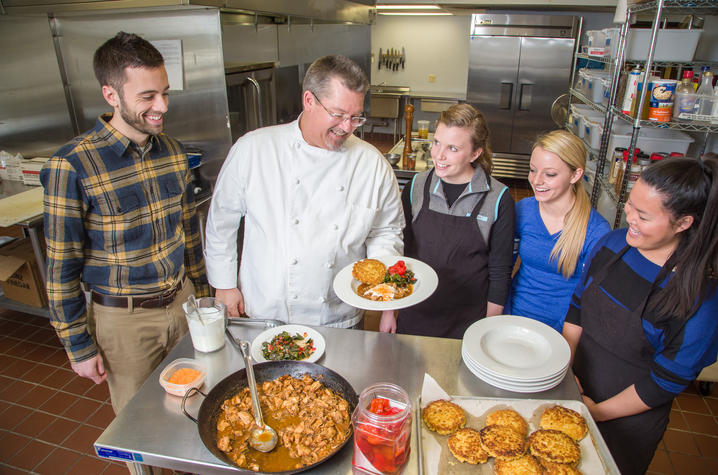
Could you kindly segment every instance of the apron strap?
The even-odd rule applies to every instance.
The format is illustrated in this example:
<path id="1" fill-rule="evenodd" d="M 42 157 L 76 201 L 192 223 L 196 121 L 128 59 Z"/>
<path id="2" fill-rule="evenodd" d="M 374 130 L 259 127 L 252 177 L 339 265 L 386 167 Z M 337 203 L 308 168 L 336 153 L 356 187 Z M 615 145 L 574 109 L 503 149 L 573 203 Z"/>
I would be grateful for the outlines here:
<path id="1" fill-rule="evenodd" d="M 422 209 L 428 209 L 429 203 L 430 191 L 432 178 L 434 173 L 434 168 L 432 168 L 427 176 L 424 188 L 422 205 Z"/>
<path id="2" fill-rule="evenodd" d="M 674 253 L 661 268 L 655 279 L 653 280 L 650 290 L 634 313 L 637 313 L 641 318 L 648 302 L 652 296 L 660 286 L 660 283 L 664 281 L 674 267 L 676 258 Z M 607 263 L 605 267 L 598 272 L 594 280 L 595 285 L 599 286 L 608 274 L 610 268 L 624 256 L 632 246 L 627 244 Z"/>

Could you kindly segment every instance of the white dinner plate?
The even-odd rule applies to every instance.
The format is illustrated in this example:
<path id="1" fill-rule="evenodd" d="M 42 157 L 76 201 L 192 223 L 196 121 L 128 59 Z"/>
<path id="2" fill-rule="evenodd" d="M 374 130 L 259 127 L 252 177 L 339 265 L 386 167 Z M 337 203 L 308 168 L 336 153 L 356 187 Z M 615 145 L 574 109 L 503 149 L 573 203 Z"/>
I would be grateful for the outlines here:
<path id="1" fill-rule="evenodd" d="M 352 277 L 352 270 L 354 263 L 350 264 L 342 269 L 336 276 L 333 282 L 333 287 L 336 294 L 342 301 L 356 308 L 376 311 L 395 310 L 412 306 L 426 299 L 436 290 L 438 283 L 438 277 L 436 273 L 429 265 L 416 259 L 402 256 L 386 256 L 372 258 L 382 262 L 388 267 L 392 266 L 401 259 L 405 262 L 407 269 L 413 272 L 417 280 L 413 287 L 412 294 L 404 298 L 388 301 L 374 301 L 361 297 L 355 292 L 360 283 Z"/>
<path id="2" fill-rule="evenodd" d="M 285 331 L 293 336 L 298 333 L 303 335 L 305 332 L 308 338 L 312 338 L 316 350 L 308 358 L 298 361 L 315 362 L 324 354 L 326 344 L 322 335 L 315 330 L 307 326 L 292 324 L 287 324 L 267 329 L 258 335 L 251 343 L 251 354 L 255 362 L 260 362 L 271 361 L 264 358 L 262 354 L 262 343 L 271 341 L 277 335 Z"/>
<path id="3" fill-rule="evenodd" d="M 514 391 L 537 392 L 549 389 L 559 384 L 565 377 L 568 368 L 564 371 L 546 380 L 528 383 L 499 378 L 485 372 L 481 368 L 474 365 L 464 356 L 463 361 L 469 370 L 478 378 L 492 385 L 506 389 L 509 388 Z"/>
<path id="4" fill-rule="evenodd" d="M 531 381 L 527 381 L 497 376 L 486 371 L 480 366 L 471 361 L 469 357 L 464 353 L 462 353 L 462 358 L 465 365 L 473 372 L 478 375 L 479 374 L 493 380 L 517 386 L 531 387 L 532 386 L 542 386 L 555 381 L 563 379 L 568 369 L 566 366 L 563 370 L 556 374 L 541 380 Z"/>
<path id="5" fill-rule="evenodd" d="M 490 375 L 494 378 L 512 382 L 519 382 L 528 384 L 544 382 L 565 372 L 568 367 L 568 362 L 562 367 L 555 372 L 551 374 L 544 373 L 536 377 L 517 377 L 512 375 L 508 375 L 498 371 L 494 371 L 484 366 L 472 358 L 470 353 L 465 345 L 462 345 L 462 356 L 467 365 L 471 365 L 477 368 L 484 373 Z"/>
<path id="6" fill-rule="evenodd" d="M 462 346 L 471 360 L 488 373 L 513 380 L 532 381 L 544 380 L 561 372 L 566 366 L 570 358 L 570 349 L 563 336 L 547 325 L 526 317 L 507 315 L 483 318 L 471 325 L 464 334 Z"/>

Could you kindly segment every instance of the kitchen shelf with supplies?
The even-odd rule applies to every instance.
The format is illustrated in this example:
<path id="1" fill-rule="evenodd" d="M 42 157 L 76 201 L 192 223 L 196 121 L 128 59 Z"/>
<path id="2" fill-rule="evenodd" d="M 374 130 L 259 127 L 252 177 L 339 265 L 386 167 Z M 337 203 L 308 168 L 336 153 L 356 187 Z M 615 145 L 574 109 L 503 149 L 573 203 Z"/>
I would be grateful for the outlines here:
<path id="1" fill-rule="evenodd" d="M 710 136 L 718 131 L 718 122 L 699 120 L 666 121 L 646 120 L 623 113 L 620 106 L 619 87 L 622 72 L 628 64 L 637 64 L 642 66 L 642 71 L 651 71 L 656 66 L 677 68 L 679 75 L 682 68 L 687 67 L 715 66 L 717 62 L 700 60 L 680 61 L 653 61 L 660 31 L 659 26 L 665 13 L 690 15 L 718 15 L 718 2 L 705 0 L 693 1 L 663 0 L 653 0 L 648 2 L 632 5 L 627 8 L 626 21 L 619 27 L 614 50 L 612 56 L 595 56 L 577 52 L 574 58 L 574 64 L 580 59 L 591 60 L 607 65 L 604 74 L 608 73 L 606 78 L 610 83 L 606 90 L 607 101 L 601 104 L 589 97 L 576 87 L 569 88 L 569 104 L 574 98 L 603 114 L 603 130 L 597 155 L 595 177 L 591 191 L 591 205 L 600 209 L 599 198 L 603 204 L 608 200 L 615 208 L 613 227 L 617 228 L 622 224 L 624 203 L 627 196 L 629 178 L 632 164 L 631 159 L 626 162 L 621 181 L 614 191 L 614 185 L 608 183 L 607 172 L 612 164 L 607 158 L 614 159 L 613 150 L 609 150 L 609 144 L 613 143 L 614 125 L 614 118 L 631 125 L 633 129 L 624 136 L 624 140 L 630 135 L 626 148 L 630 157 L 634 155 L 642 128 L 647 130 L 642 134 L 660 138 L 661 130 L 667 130 L 666 134 L 683 134 L 691 142 L 695 141 L 683 132 L 700 133 L 704 134 L 702 145 L 696 153 L 699 157 L 704 152 Z M 629 58 L 628 46 L 632 20 L 638 12 L 652 12 L 653 16 L 646 58 L 639 60 L 635 60 L 635 53 Z M 637 110 L 643 110 L 644 103 L 649 100 L 644 93 L 636 96 Z M 574 69 L 571 85 L 576 84 L 577 73 Z M 571 129 L 569 121 L 566 128 Z M 566 121 L 571 120 L 570 114 Z"/>

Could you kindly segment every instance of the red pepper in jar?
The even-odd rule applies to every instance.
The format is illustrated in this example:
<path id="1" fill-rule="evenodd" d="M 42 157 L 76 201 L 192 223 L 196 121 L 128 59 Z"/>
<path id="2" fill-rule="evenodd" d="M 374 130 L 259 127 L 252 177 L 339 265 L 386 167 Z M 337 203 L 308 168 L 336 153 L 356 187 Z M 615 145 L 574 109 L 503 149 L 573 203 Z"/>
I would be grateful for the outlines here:
<path id="1" fill-rule="evenodd" d="M 408 460 L 409 451 L 411 418 L 409 409 L 392 405 L 389 399 L 381 397 L 374 397 L 368 405 L 363 406 L 365 411 L 388 419 L 384 421 L 370 417 L 364 417 L 355 413 L 355 453 L 358 449 L 374 468 L 382 473 L 392 474 L 398 473 Z M 406 412 L 406 417 L 397 418 L 392 417 Z"/>

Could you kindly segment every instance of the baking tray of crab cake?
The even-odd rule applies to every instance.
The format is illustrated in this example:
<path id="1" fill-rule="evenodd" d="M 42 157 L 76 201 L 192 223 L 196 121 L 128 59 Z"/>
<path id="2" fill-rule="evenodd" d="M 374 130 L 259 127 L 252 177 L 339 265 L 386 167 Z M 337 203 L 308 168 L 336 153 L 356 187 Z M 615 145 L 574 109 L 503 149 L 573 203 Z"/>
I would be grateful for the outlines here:
<path id="1" fill-rule="evenodd" d="M 421 408 L 419 451 L 421 472 L 428 475 L 461 474 L 496 474 L 500 475 L 591 474 L 603 473 L 620 475 L 618 469 L 585 405 L 581 401 L 568 400 L 502 399 L 465 397 L 453 397 L 449 400 L 419 401 Z"/>

